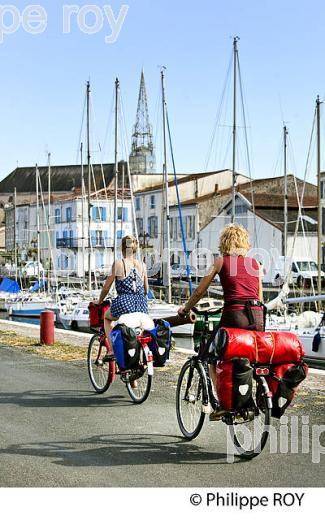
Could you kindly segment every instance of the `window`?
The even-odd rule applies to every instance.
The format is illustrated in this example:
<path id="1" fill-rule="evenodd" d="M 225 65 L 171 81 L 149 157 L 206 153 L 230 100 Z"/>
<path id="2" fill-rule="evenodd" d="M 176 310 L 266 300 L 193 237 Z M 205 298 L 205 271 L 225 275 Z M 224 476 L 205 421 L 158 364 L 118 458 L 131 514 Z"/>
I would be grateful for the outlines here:
<path id="1" fill-rule="evenodd" d="M 150 206 L 149 204 L 150 209 L 155 209 L 156 207 L 155 195 L 151 195 L 150 198 Z"/>
<path id="2" fill-rule="evenodd" d="M 117 207 L 117 217 L 119 221 L 121 221 L 126 222 L 128 219 L 128 208 Z"/>
<path id="3" fill-rule="evenodd" d="M 59 238 L 61 238 L 59 236 L 59 232 L 56 232 L 56 247 L 58 247 Z"/>
<path id="4" fill-rule="evenodd" d="M 325 181 L 321 181 L 320 186 L 320 191 L 321 199 L 325 199 Z"/>
<path id="5" fill-rule="evenodd" d="M 67 207 L 66 210 L 66 222 L 71 222 L 72 220 L 72 209 L 71 207 Z"/>
<path id="6" fill-rule="evenodd" d="M 151 238 L 158 238 L 158 218 L 157 216 L 153 216 L 148 218 L 148 233 Z"/>
<path id="7" fill-rule="evenodd" d="M 140 211 L 141 207 L 141 201 L 140 197 L 136 197 L 135 200 L 135 207 L 136 211 Z"/>
<path id="8" fill-rule="evenodd" d="M 56 209 L 55 210 L 55 224 L 60 224 L 61 220 L 61 213 L 59 208 L 58 208 Z"/>
<path id="9" fill-rule="evenodd" d="M 107 211 L 106 207 L 99 207 L 95 206 L 91 208 L 91 218 L 93 222 L 106 222 L 107 220 Z"/>
<path id="10" fill-rule="evenodd" d="M 143 235 L 144 228 L 143 225 L 143 218 L 138 218 L 136 219 L 136 223 L 138 234 L 139 235 Z"/>
<path id="11" fill-rule="evenodd" d="M 185 224 L 185 228 L 186 238 L 190 240 L 191 240 L 195 239 L 195 216 L 186 216 Z"/>

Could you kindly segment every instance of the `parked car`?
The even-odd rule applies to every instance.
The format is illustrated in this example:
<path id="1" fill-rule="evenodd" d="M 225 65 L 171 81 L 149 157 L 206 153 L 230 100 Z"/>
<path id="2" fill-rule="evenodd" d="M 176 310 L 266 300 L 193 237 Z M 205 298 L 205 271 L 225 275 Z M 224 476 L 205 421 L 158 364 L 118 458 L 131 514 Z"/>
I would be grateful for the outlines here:
<path id="1" fill-rule="evenodd" d="M 22 268 L 22 276 L 30 277 L 34 276 L 38 276 L 39 272 L 42 277 L 44 275 L 45 271 L 43 266 L 41 262 L 39 265 L 38 261 L 28 261 Z"/>
<path id="2" fill-rule="evenodd" d="M 281 286 L 285 279 L 286 275 L 290 270 L 289 283 L 296 285 L 301 288 L 313 286 L 317 288 L 318 278 L 318 267 L 316 262 L 310 258 L 306 257 L 294 257 L 291 259 L 288 257 L 280 256 L 273 264 L 269 272 L 265 275 L 264 280 L 266 282 L 270 282 L 275 286 Z M 321 270 L 322 286 L 324 285 L 325 277 L 325 273 Z"/>

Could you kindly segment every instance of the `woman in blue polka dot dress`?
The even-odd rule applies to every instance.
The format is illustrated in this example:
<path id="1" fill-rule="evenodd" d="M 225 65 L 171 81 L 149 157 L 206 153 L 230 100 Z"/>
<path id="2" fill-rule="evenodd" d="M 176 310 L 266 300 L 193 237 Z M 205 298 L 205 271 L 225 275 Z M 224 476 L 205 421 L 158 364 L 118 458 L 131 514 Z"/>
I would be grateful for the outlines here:
<path id="1" fill-rule="evenodd" d="M 98 301 L 99 304 L 103 302 L 114 282 L 116 287 L 117 297 L 113 299 L 110 309 L 105 313 L 104 320 L 105 334 L 111 346 L 110 332 L 121 315 L 131 313 L 140 312 L 148 314 L 147 294 L 148 292 L 148 279 L 145 264 L 136 260 L 136 254 L 138 246 L 137 240 L 132 236 L 127 236 L 122 239 L 122 260 L 118 260 L 113 264 L 111 273 L 105 282 Z"/>

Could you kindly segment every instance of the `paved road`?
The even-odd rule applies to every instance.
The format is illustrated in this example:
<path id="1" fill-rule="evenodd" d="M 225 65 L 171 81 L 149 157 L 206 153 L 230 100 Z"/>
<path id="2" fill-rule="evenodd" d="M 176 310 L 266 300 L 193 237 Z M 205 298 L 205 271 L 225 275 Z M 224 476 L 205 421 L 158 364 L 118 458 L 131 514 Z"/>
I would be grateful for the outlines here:
<path id="1" fill-rule="evenodd" d="M 324 462 L 313 465 L 310 454 L 270 454 L 269 449 L 249 463 L 238 459 L 232 464 L 227 463 L 225 425 L 206 422 L 200 437 L 188 444 L 181 439 L 176 420 L 174 403 L 176 370 L 156 373 L 154 389 L 148 401 L 139 407 L 131 403 L 124 386 L 118 380 L 105 396 L 97 396 L 90 389 L 85 366 L 81 363 L 66 363 L 50 361 L 5 347 L 0 347 L 0 486 L 86 486 L 194 486 L 324 486 Z M 311 422 L 324 422 L 324 376 L 312 376 L 298 396 L 294 412 L 301 415 L 311 413 Z"/>

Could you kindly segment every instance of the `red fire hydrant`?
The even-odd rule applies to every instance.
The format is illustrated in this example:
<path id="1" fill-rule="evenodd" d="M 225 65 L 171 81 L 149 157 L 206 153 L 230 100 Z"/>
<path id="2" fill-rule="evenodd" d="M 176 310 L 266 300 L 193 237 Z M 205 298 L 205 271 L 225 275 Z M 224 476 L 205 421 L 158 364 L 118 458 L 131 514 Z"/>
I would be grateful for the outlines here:
<path id="1" fill-rule="evenodd" d="M 41 311 L 40 320 L 40 343 L 46 345 L 50 346 L 54 345 L 55 340 L 54 333 L 54 312 L 49 310 Z"/>

